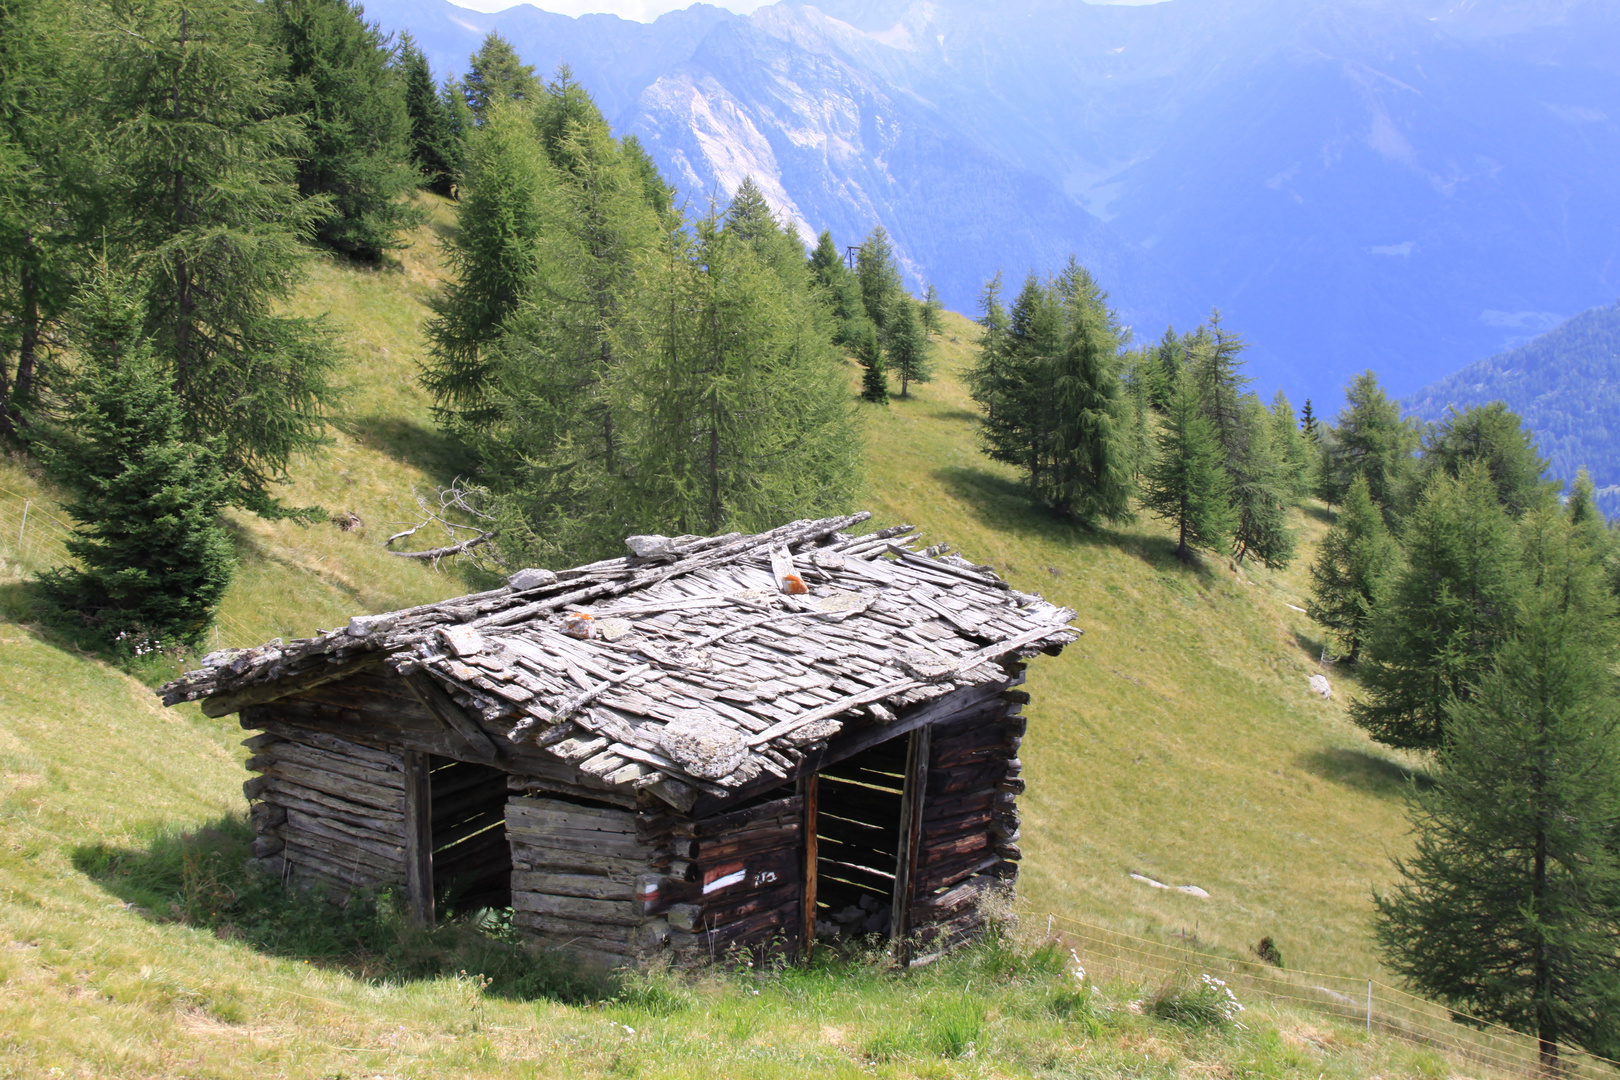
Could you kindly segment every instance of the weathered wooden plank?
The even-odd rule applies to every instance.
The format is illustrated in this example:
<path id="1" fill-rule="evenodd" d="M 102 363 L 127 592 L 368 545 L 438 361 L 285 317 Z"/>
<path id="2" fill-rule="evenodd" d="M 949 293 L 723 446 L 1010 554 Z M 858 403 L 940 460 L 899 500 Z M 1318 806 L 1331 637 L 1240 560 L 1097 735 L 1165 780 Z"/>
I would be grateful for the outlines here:
<path id="1" fill-rule="evenodd" d="M 632 926 L 640 924 L 641 916 L 636 913 L 632 903 L 625 901 L 599 900 L 514 891 L 513 898 L 514 911 L 523 911 L 612 925 Z"/>
<path id="2" fill-rule="evenodd" d="M 841 842 L 823 833 L 820 839 L 820 853 L 822 858 L 850 865 L 858 865 L 893 876 L 897 868 L 898 858 L 895 848 L 874 848 Z"/>
<path id="3" fill-rule="evenodd" d="M 911 732 L 899 831 L 899 847 L 891 919 L 891 935 L 895 943 L 896 957 L 901 966 L 909 966 L 912 950 L 910 939 L 912 906 L 916 889 L 921 825 L 926 797 L 930 753 L 931 727 L 925 726 Z"/>
<path id="4" fill-rule="evenodd" d="M 800 832 L 803 844 L 800 852 L 801 864 L 800 924 L 799 929 L 801 959 L 808 963 L 815 938 L 815 919 L 819 879 L 818 874 L 819 847 L 818 832 L 819 777 L 813 775 L 800 779 L 798 792 L 804 806 Z"/>
<path id="5" fill-rule="evenodd" d="M 290 780 L 298 784 L 348 801 L 403 814 L 403 793 L 396 789 L 388 788 L 321 770 L 279 760 L 264 765 L 263 774 L 268 777 Z"/>
<path id="6" fill-rule="evenodd" d="M 620 880 L 599 875 L 537 872 L 513 872 L 511 881 L 514 893 L 520 892 L 616 901 L 633 901 L 637 895 L 637 887 L 634 881 Z"/>
<path id="7" fill-rule="evenodd" d="M 380 787 L 403 790 L 403 781 L 397 767 L 397 758 L 386 766 L 352 756 L 285 740 L 248 759 L 245 766 L 251 770 L 263 771 L 259 765 L 277 762 L 288 762 L 352 778 Z"/>
<path id="8" fill-rule="evenodd" d="M 286 808 L 297 808 L 318 816 L 331 816 L 362 827 L 397 830 L 403 811 L 395 812 L 357 803 L 310 788 L 284 778 L 266 776 L 261 778 L 266 784 L 259 797 L 269 803 Z"/>
<path id="9" fill-rule="evenodd" d="M 402 683 L 432 715 L 457 735 L 466 745 L 467 753 L 473 760 L 493 764 L 502 758 L 496 744 L 475 720 L 464 710 L 425 672 L 418 671 L 402 677 Z"/>
<path id="10" fill-rule="evenodd" d="M 435 920 L 431 780 L 430 761 L 426 754 L 409 750 L 402 757 L 404 793 L 402 840 L 404 848 L 403 871 L 408 916 L 419 926 L 431 926 Z"/>
<path id="11" fill-rule="evenodd" d="M 677 820 L 670 828 L 675 834 L 700 839 L 712 837 L 767 819 L 796 819 L 802 812 L 802 797 L 795 795 L 775 800 L 744 809 L 701 817 L 687 821 Z"/>
<path id="12" fill-rule="evenodd" d="M 357 659 L 323 666 L 308 672 L 286 676 L 271 682 L 256 685 L 233 691 L 210 695 L 202 700 L 201 708 L 205 715 L 215 718 L 226 716 L 248 706 L 267 703 L 310 689 L 323 683 L 343 679 L 367 668 L 380 665 L 383 658 L 380 654 L 369 653 Z"/>

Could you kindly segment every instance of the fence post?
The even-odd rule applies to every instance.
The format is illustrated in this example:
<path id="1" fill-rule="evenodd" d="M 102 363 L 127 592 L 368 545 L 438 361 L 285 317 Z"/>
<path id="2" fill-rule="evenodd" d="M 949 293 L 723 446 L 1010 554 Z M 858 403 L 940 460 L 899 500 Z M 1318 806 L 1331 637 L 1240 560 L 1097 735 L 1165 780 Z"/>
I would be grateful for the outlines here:
<path id="1" fill-rule="evenodd" d="M 19 556 L 22 556 L 22 548 L 23 542 L 31 500 L 25 499 L 25 503 L 21 523 L 19 530 L 18 549 Z"/>
<path id="2" fill-rule="evenodd" d="M 1367 1031 L 1370 1033 L 1372 1029 L 1372 1005 L 1373 983 L 1371 979 L 1368 980 L 1366 1021 Z"/>

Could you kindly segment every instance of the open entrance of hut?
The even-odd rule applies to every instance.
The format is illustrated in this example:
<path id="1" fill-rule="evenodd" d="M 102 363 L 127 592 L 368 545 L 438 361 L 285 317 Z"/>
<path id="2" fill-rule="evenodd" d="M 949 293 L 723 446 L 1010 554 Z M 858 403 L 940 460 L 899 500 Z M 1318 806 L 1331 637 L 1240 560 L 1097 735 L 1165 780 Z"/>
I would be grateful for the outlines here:
<path id="1" fill-rule="evenodd" d="M 426 811 L 414 806 L 408 816 L 416 821 L 415 847 L 423 870 L 408 887 L 416 913 L 424 920 L 487 908 L 510 908 L 512 863 L 506 830 L 507 774 L 492 766 L 426 754 L 414 755 L 425 773 L 418 782 L 418 791 L 425 787 Z"/>
<path id="2" fill-rule="evenodd" d="M 888 936 L 894 931 L 896 880 L 900 870 L 908 754 L 911 740 L 904 735 L 876 745 L 824 769 L 816 781 L 814 820 L 816 841 L 815 928 L 817 937 L 858 938 L 873 934 Z"/>

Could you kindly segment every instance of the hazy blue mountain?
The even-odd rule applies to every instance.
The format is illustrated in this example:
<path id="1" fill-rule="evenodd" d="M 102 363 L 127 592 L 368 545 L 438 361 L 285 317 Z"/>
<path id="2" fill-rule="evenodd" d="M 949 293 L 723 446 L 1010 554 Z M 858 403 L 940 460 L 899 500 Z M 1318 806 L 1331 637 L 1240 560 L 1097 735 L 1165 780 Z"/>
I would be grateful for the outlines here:
<path id="1" fill-rule="evenodd" d="M 524 7 L 486 16 L 436 0 L 376 0 L 367 11 L 389 28 L 412 28 L 440 73 L 460 67 L 488 28 L 498 28 L 542 71 L 566 60 L 622 131 L 635 130 L 694 202 L 728 195 L 748 173 L 807 231 L 831 227 L 840 243 L 852 243 L 881 221 L 916 280 L 933 279 L 950 306 L 972 311 L 980 284 L 1000 267 L 1014 289 L 1026 269 L 1054 270 L 1071 251 L 1092 267 L 1138 332 L 1155 338 L 1168 319 L 1186 328 L 1220 305 L 1228 325 L 1253 341 L 1253 374 L 1331 411 L 1349 375 L 1371 365 L 1402 395 L 1478 357 L 1524 341 L 1620 291 L 1620 5 L 1608 0 L 1175 0 L 1144 6 L 1095 6 L 1070 0 L 823 0 L 817 5 L 781 2 L 744 17 L 701 5 L 643 25 L 601 15 L 570 19 Z"/>
<path id="2" fill-rule="evenodd" d="M 1429 422 L 1440 419 L 1447 410 L 1502 400 L 1535 432 L 1542 454 L 1550 460 L 1553 475 L 1568 481 L 1585 465 L 1599 489 L 1600 502 L 1609 515 L 1620 515 L 1620 304 L 1590 309 L 1526 344 L 1479 361 L 1423 389 L 1401 403 L 1409 413 Z"/>

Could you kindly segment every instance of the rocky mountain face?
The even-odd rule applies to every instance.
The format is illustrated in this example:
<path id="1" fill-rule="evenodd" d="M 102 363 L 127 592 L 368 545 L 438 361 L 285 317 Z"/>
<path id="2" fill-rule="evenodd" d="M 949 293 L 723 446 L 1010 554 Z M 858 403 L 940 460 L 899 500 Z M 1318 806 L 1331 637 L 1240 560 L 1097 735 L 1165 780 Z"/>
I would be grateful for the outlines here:
<path id="1" fill-rule="evenodd" d="M 769 5 L 744 18 L 701 4 L 642 25 L 603 15 L 571 19 L 526 6 L 487 16 L 437 0 L 374 0 L 367 13 L 390 29 L 412 29 L 440 73 L 461 69 L 487 29 L 500 29 L 542 72 L 566 61 L 622 131 L 635 131 L 695 205 L 726 197 L 749 174 L 807 234 L 827 227 L 846 245 L 883 223 L 915 281 L 933 280 L 950 306 L 973 312 L 982 283 L 1000 268 L 1014 291 L 1026 271 L 1052 272 L 1072 253 L 1096 273 L 1139 336 L 1156 337 L 1168 320 L 1187 328 L 1218 305 L 1228 326 L 1250 338 L 1256 381 L 1331 408 L 1349 375 L 1371 366 L 1401 395 L 1480 356 L 1508 347 L 1620 292 L 1620 204 L 1612 196 L 1620 159 L 1620 6 L 1605 0 L 1174 0 L 1143 6 L 1098 6 L 1067 0 L 837 0 Z"/>

